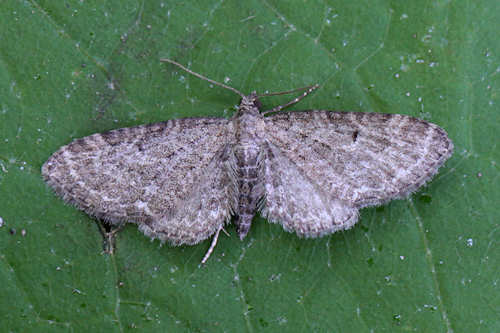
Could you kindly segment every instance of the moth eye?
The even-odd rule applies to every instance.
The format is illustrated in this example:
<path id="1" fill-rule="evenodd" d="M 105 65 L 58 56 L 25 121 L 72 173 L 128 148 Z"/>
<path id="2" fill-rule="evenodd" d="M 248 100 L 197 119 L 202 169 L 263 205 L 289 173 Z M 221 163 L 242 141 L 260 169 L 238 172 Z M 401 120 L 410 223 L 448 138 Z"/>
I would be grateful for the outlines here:
<path id="1" fill-rule="evenodd" d="M 254 106 L 258 108 L 259 109 L 261 109 L 262 105 L 263 104 L 259 101 L 261 100 L 255 99 L 254 102 Z"/>

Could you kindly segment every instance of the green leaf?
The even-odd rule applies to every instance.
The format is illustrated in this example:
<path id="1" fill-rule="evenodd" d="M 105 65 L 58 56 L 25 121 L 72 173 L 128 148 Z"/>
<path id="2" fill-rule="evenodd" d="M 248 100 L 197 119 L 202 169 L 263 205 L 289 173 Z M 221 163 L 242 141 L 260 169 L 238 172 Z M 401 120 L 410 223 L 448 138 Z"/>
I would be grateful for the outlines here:
<path id="1" fill-rule="evenodd" d="M 134 327 L 145 331 L 192 332 L 354 332 L 407 331 L 430 332 L 500 332 L 499 236 L 498 207 L 500 197 L 498 132 L 500 95 L 500 41 L 498 37 L 499 10 L 496 1 L 273 1 L 25 1 L 5 0 L 0 3 L 0 273 L 0 322 L 4 332 L 128 331 Z M 362 211 L 360 221 L 353 229 L 319 239 L 303 240 L 257 217 L 246 240 L 240 242 L 232 226 L 228 228 L 229 238 L 222 233 L 215 251 L 205 267 L 198 267 L 210 241 L 191 247 L 169 247 L 151 241 L 130 224 L 117 234 L 114 254 L 103 254 L 103 238 L 93 220 L 73 207 L 67 206 L 42 182 L 40 167 L 55 150 L 73 139 L 106 130 L 183 117 L 208 116 L 231 117 L 239 97 L 158 60 L 166 56 L 189 66 L 193 70 L 243 91 L 281 91 L 319 83 L 321 88 L 291 109 L 328 109 L 410 114 L 433 122 L 446 129 L 455 144 L 455 153 L 432 182 L 409 199 Z M 290 95 L 264 98 L 265 109 L 289 101 Z"/>

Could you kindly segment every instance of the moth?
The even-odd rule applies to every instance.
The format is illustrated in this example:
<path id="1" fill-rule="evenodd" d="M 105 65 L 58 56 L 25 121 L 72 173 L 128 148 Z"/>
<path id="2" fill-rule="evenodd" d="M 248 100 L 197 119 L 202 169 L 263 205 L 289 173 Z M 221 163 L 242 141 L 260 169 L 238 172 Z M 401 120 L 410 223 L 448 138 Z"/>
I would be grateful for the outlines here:
<path id="1" fill-rule="evenodd" d="M 319 85 L 307 87 L 301 95 L 284 105 L 262 112 L 259 97 L 273 95 L 252 93 L 245 95 L 234 88 L 207 78 L 170 59 L 162 59 L 197 77 L 234 92 L 242 98 L 237 111 L 231 118 L 185 118 L 127 128 L 122 128 L 77 139 L 55 152 L 44 164 L 41 171 L 44 179 L 62 199 L 96 218 L 112 224 L 135 223 L 146 236 L 176 245 L 194 245 L 214 235 L 212 243 L 202 262 L 206 262 L 216 244 L 219 233 L 233 218 L 240 240 L 247 235 L 256 211 L 272 223 L 280 223 L 284 229 L 301 237 L 319 237 L 350 228 L 357 222 L 359 208 L 384 204 L 390 200 L 406 197 L 430 180 L 453 152 L 453 144 L 443 129 L 432 123 L 405 115 L 317 110 L 282 112 L 284 108 L 299 101 Z"/>

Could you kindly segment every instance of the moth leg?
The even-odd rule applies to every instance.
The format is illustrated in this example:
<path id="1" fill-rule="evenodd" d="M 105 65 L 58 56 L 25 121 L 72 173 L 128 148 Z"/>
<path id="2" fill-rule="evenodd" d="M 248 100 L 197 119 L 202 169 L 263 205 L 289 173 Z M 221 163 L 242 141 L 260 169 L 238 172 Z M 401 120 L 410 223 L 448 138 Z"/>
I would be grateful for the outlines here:
<path id="1" fill-rule="evenodd" d="M 94 221 L 97 225 L 100 233 L 103 238 L 103 253 L 110 255 L 114 254 L 115 244 L 115 235 L 119 232 L 124 228 L 126 223 L 122 222 L 120 223 L 114 224 L 97 219 Z"/>
<path id="2" fill-rule="evenodd" d="M 206 253 L 201 262 L 201 265 L 205 264 L 206 262 L 209 258 L 215 247 L 217 243 L 218 237 L 221 230 L 223 230 L 223 226 L 219 227 L 214 235 L 210 246 Z"/>

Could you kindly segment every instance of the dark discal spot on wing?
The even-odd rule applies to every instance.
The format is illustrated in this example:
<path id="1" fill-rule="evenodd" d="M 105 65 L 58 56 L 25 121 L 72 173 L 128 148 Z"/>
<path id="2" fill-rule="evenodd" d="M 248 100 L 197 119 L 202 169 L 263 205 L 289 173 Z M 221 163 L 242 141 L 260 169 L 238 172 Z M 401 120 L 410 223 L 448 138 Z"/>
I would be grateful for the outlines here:
<path id="1" fill-rule="evenodd" d="M 359 130 L 358 132 L 357 130 L 353 132 L 352 137 L 353 142 L 356 142 L 359 134 Z"/>

